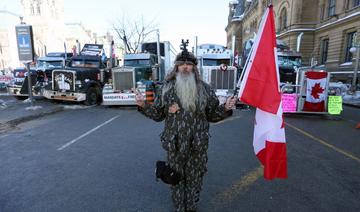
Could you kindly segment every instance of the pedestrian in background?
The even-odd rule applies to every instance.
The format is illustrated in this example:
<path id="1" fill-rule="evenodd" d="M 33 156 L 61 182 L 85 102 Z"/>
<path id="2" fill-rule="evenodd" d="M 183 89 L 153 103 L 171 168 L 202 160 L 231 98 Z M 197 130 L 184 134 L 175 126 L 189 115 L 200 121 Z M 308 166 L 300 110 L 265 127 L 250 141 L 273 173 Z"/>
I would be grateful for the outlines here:
<path id="1" fill-rule="evenodd" d="M 164 130 L 161 135 L 161 140 L 162 146 L 167 152 L 167 161 L 172 169 L 181 175 L 181 180 L 175 185 L 171 185 L 172 197 L 176 211 L 196 211 L 198 201 L 202 185 L 203 177 L 207 170 L 206 165 L 208 159 L 207 154 L 209 135 L 209 122 L 216 122 L 232 115 L 232 110 L 237 99 L 233 97 L 228 98 L 225 104 L 220 105 L 219 101 L 212 88 L 200 79 L 196 57 L 186 49 L 186 44 L 183 43 L 183 50 L 176 58 L 173 70 L 168 75 L 165 82 L 162 86 L 153 104 L 146 104 L 142 95 L 138 92 L 136 96 L 136 101 L 139 111 L 146 116 L 158 122 L 165 120 Z"/>

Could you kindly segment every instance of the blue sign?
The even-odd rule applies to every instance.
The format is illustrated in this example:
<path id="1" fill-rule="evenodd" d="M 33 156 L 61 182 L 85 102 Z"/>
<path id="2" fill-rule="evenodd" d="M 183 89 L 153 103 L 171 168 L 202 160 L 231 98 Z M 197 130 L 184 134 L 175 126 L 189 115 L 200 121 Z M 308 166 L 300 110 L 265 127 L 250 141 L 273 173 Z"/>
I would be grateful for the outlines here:
<path id="1" fill-rule="evenodd" d="M 16 31 L 17 43 L 18 48 L 19 60 L 23 62 L 27 62 L 35 60 L 34 59 L 34 54 L 33 41 L 32 26 L 30 25 L 19 25 L 15 27 Z"/>

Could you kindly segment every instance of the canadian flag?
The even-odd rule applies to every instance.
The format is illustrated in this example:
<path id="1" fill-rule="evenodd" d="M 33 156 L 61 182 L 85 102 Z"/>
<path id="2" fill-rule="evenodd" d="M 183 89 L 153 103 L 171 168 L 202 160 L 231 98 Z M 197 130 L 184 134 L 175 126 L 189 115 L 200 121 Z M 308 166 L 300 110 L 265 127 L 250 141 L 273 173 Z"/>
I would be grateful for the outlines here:
<path id="1" fill-rule="evenodd" d="M 321 72 L 309 71 L 305 73 L 305 75 L 307 79 L 306 98 L 303 109 L 305 111 L 310 111 L 321 112 L 325 111 L 325 102 L 326 94 L 325 89 L 327 81 L 327 72 Z"/>
<path id="2" fill-rule="evenodd" d="M 287 161 L 286 144 L 281 99 L 281 95 L 279 87 L 279 73 L 277 63 L 277 54 L 274 19 L 273 14 L 273 8 L 271 4 L 266 11 L 261 21 L 259 30 L 255 40 L 251 54 L 246 66 L 243 80 L 238 82 L 240 100 L 245 103 L 256 107 L 255 121 L 253 143 L 255 154 L 264 166 L 264 179 L 287 178 Z"/>

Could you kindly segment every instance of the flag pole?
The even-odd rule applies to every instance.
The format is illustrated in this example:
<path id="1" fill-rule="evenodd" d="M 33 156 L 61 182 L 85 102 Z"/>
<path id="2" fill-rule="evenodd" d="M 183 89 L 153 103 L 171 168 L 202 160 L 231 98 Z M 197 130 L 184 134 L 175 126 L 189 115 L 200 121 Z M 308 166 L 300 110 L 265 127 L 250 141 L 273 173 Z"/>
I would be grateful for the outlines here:
<path id="1" fill-rule="evenodd" d="M 244 75 L 244 74 L 249 62 L 251 53 L 252 53 L 254 45 L 253 44 L 249 52 L 248 56 L 244 65 L 244 67 L 239 78 L 236 86 L 234 91 L 234 95 L 232 96 L 236 96 L 238 92 L 238 91 L 240 88 L 240 83 Z"/>

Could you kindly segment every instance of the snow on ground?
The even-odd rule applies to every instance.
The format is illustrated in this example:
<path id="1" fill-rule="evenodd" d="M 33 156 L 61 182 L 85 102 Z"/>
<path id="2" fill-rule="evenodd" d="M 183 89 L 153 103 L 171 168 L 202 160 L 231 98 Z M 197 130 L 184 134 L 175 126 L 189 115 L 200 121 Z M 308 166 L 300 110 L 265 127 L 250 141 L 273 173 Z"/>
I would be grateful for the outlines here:
<path id="1" fill-rule="evenodd" d="M 28 106 L 30 107 L 26 107 L 25 110 L 31 110 L 36 111 L 34 110 L 42 109 L 42 106 Z"/>

